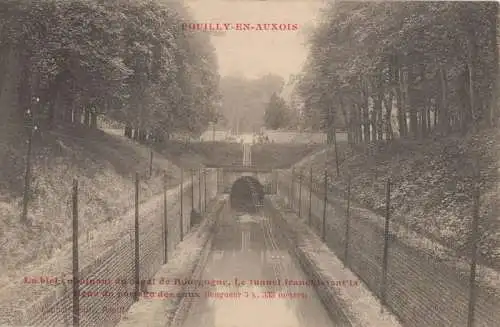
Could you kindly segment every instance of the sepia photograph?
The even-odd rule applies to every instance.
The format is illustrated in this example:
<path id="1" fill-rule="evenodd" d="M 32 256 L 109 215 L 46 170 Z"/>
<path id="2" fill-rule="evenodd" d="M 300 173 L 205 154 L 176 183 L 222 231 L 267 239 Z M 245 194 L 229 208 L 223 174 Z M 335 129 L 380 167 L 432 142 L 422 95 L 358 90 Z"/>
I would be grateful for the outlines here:
<path id="1" fill-rule="evenodd" d="M 199 0 L 0 0 L 0 327 L 500 327 L 500 2 L 496 1 Z"/>

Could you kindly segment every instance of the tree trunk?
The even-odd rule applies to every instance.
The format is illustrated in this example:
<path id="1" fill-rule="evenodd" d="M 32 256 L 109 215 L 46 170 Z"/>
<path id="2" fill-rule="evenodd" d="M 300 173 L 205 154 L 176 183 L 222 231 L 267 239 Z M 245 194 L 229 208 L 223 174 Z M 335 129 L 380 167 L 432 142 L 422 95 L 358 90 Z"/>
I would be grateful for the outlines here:
<path id="1" fill-rule="evenodd" d="M 76 109 L 74 104 L 72 104 L 71 109 L 71 116 L 70 114 L 71 119 L 71 123 L 74 124 L 76 123 Z"/>
<path id="2" fill-rule="evenodd" d="M 352 146 L 354 142 L 353 139 L 353 132 L 352 134 L 353 130 L 351 124 L 352 124 L 350 121 L 349 124 L 345 127 L 347 127 L 347 133 L 348 143 L 351 147 Z"/>
<path id="3" fill-rule="evenodd" d="M 55 96 L 54 103 L 54 116 L 53 121 L 54 119 L 54 125 L 62 121 L 64 121 L 65 111 L 60 109 L 64 106 L 61 92 L 63 92 L 63 90 L 62 89 L 58 89 Z"/>
<path id="4" fill-rule="evenodd" d="M 383 139 L 384 141 L 384 117 L 382 104 L 384 95 L 382 93 L 380 96 L 380 99 L 382 99 L 380 105 L 380 109 L 378 112 L 377 124 L 378 136 L 378 140 L 382 141 Z"/>
<path id="5" fill-rule="evenodd" d="M 382 109 L 383 93 L 381 92 L 373 98 L 375 119 L 374 126 L 373 125 L 374 131 L 373 136 L 372 136 L 374 140 L 383 140 L 383 134 L 382 121 L 383 123 L 382 114 Z"/>
<path id="6" fill-rule="evenodd" d="M 132 138 L 132 129 L 133 129 L 131 125 L 128 122 L 125 127 L 125 136 L 130 139 Z"/>
<path id="7" fill-rule="evenodd" d="M 441 93 L 441 102 L 439 108 L 439 116 L 438 118 L 440 129 L 445 135 L 449 134 L 450 130 L 450 117 L 448 109 L 448 89 L 447 76 L 445 68 L 442 65 L 440 69 Z"/>
<path id="8" fill-rule="evenodd" d="M 142 129 L 139 132 L 139 140 L 141 143 L 145 143 L 146 141 L 146 137 L 147 135 L 146 130 Z"/>
<path id="9" fill-rule="evenodd" d="M 497 126 L 499 116 L 498 112 L 500 104 L 500 85 L 499 81 L 500 71 L 499 49 L 498 40 L 498 36 L 496 36 L 500 34 L 500 25 L 498 21 L 499 17 L 498 12 L 498 4 L 492 3 L 491 5 L 493 10 L 492 11 L 498 13 L 491 15 L 490 31 L 489 36 L 491 44 L 491 51 L 493 51 L 493 65 L 491 75 L 493 79 L 491 87 L 492 87 L 491 102 L 487 104 L 489 108 L 488 113 L 488 121 L 491 126 Z"/>
<path id="10" fill-rule="evenodd" d="M 427 100 L 421 107 L 421 124 L 420 129 L 421 127 L 421 133 L 420 133 L 422 138 L 426 138 L 428 134 L 428 129 L 427 131 L 428 126 L 427 105 Z"/>
<path id="11" fill-rule="evenodd" d="M 329 144 L 329 145 L 333 143 L 333 116 L 332 109 L 330 108 L 328 108 L 327 114 L 326 127 L 325 125 L 327 136 L 327 144 Z"/>
<path id="12" fill-rule="evenodd" d="M 399 133 L 401 138 L 406 138 L 406 116 L 404 99 L 403 94 L 404 89 L 403 82 L 403 75 L 402 70 L 398 66 L 396 75 L 398 84 L 396 88 L 396 99 L 398 111 L 398 121 Z"/>
<path id="13" fill-rule="evenodd" d="M 472 123 L 472 127 L 476 129 L 477 123 L 477 118 L 478 118 L 476 105 L 475 100 L 475 78 L 474 61 L 476 50 L 474 41 L 469 38 L 467 47 L 468 51 L 467 73 L 468 83 L 469 107 L 469 111 L 465 116 L 462 132 L 466 133 L 467 126 L 469 122 Z"/>
<path id="14" fill-rule="evenodd" d="M 393 140 L 394 138 L 392 126 L 392 117 L 393 97 L 393 93 L 391 89 L 386 96 L 388 97 L 384 97 L 384 101 L 386 110 L 385 123 L 386 131 L 386 140 Z"/>
<path id="15" fill-rule="evenodd" d="M 352 105 L 352 116 L 353 114 L 351 126 L 354 144 L 358 144 L 360 141 L 359 137 L 361 133 L 360 130 L 359 114 L 359 110 L 358 106 L 354 103 Z"/>
<path id="16" fill-rule="evenodd" d="M 90 113 L 90 126 L 92 129 L 96 129 L 97 127 L 97 112 L 96 114 L 95 109 L 93 109 Z"/>
<path id="17" fill-rule="evenodd" d="M 370 117 L 371 133 L 371 139 L 374 143 L 377 139 L 377 113 L 374 109 L 373 111 L 372 109 Z"/>
<path id="18" fill-rule="evenodd" d="M 66 122 L 72 124 L 76 123 L 76 103 L 75 82 L 73 78 L 71 78 L 67 83 L 67 91 L 65 94 L 64 100 L 66 113 Z"/>
<path id="19" fill-rule="evenodd" d="M 370 143 L 370 126 L 369 111 L 368 107 L 364 104 L 362 107 L 363 113 L 363 134 L 364 132 L 363 139 L 364 143 Z"/>
<path id="20" fill-rule="evenodd" d="M 90 111 L 88 107 L 85 107 L 84 112 L 84 124 L 86 127 L 90 127 Z"/>
<path id="21" fill-rule="evenodd" d="M 439 99 L 435 99 L 434 108 L 434 121 L 433 130 L 436 130 L 438 127 L 439 122 L 438 117 L 440 113 L 439 106 Z"/>
<path id="22" fill-rule="evenodd" d="M 427 114 L 427 131 L 429 134 L 432 130 L 432 125 L 431 110 L 432 102 L 430 98 L 427 105 L 427 111 L 426 116 Z"/>
<path id="23" fill-rule="evenodd" d="M 352 118 L 348 116 L 347 109 L 346 111 L 345 106 L 343 100 L 341 96 L 339 96 L 339 102 L 340 110 L 343 116 L 345 124 L 347 130 L 348 144 L 351 145 L 353 144 L 353 138 L 352 131 L 353 133 L 352 126 Z"/>
<path id="24" fill-rule="evenodd" d="M 64 112 L 63 121 L 66 123 L 73 123 L 73 104 L 71 98 L 70 91 L 68 89 L 68 93 L 64 92 L 63 99 L 62 103 L 63 105 L 62 111 Z"/>
<path id="25" fill-rule="evenodd" d="M 407 91 L 407 103 L 409 111 L 410 125 L 410 134 L 413 139 L 418 139 L 418 125 L 417 110 L 416 106 L 414 102 L 414 93 L 413 84 L 414 82 L 413 67 L 408 68 Z"/>
<path id="26" fill-rule="evenodd" d="M 364 143 L 369 143 L 370 141 L 370 129 L 369 104 L 369 100 L 368 92 L 365 81 L 363 79 L 361 84 L 362 90 L 362 95 L 361 93 L 362 99 L 361 112 L 363 124 L 363 132 L 364 140 L 363 138 Z"/>
<path id="27" fill-rule="evenodd" d="M 79 104 L 75 103 L 74 106 L 74 123 L 80 125 L 82 122 L 82 110 Z"/>
<path id="28" fill-rule="evenodd" d="M 355 105 L 355 115 L 356 119 L 355 123 L 356 135 L 356 144 L 359 144 L 363 142 L 363 138 L 362 121 L 362 110 L 360 105 L 356 104 Z"/>

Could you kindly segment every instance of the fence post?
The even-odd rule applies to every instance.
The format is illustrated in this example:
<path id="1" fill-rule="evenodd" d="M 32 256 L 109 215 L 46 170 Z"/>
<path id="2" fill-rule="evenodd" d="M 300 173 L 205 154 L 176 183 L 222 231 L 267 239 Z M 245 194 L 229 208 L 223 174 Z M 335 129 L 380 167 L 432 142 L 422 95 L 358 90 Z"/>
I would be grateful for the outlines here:
<path id="1" fill-rule="evenodd" d="M 381 305 L 382 303 L 381 311 L 382 313 L 383 308 L 386 304 L 386 288 L 387 274 L 388 256 L 388 252 L 390 233 L 389 225 L 390 219 L 390 196 L 391 182 L 389 177 L 386 186 L 386 215 L 385 220 L 384 241 L 383 258 L 381 287 L 380 291 L 381 295 Z"/>
<path id="2" fill-rule="evenodd" d="M 474 176 L 478 179 L 473 182 L 475 183 L 473 191 L 474 192 L 473 197 L 473 208 L 472 227 L 470 236 L 471 240 L 471 262 L 470 266 L 469 289 L 468 318 L 467 327 L 474 327 L 474 319 L 476 299 L 476 273 L 477 251 L 478 242 L 479 238 L 478 231 L 479 224 L 480 188 L 480 177 L 478 172 L 476 172 L 477 176 Z"/>
<path id="3" fill-rule="evenodd" d="M 202 181 L 201 172 L 201 168 L 199 168 L 198 171 L 198 192 L 199 190 L 198 204 L 199 211 L 201 214 L 202 210 L 202 188 L 201 179 Z"/>
<path id="4" fill-rule="evenodd" d="M 326 216 L 327 202 L 327 198 L 328 184 L 327 186 L 328 173 L 326 169 L 324 171 L 324 191 L 323 212 L 322 231 L 322 239 L 324 243 L 326 239 Z"/>
<path id="5" fill-rule="evenodd" d="M 72 237 L 73 245 L 72 261 L 73 271 L 73 310 L 72 314 L 73 318 L 73 326 L 78 327 L 80 318 L 79 299 L 79 262 L 78 237 L 79 233 L 78 228 L 78 183 L 77 179 L 73 179 L 72 210 L 72 223 L 73 233 Z"/>
<path id="6" fill-rule="evenodd" d="M 291 176 L 291 182 L 289 192 L 290 207 L 293 211 L 294 207 L 294 196 L 293 192 L 294 186 L 294 176 L 295 172 L 294 167 L 292 167 Z"/>
<path id="7" fill-rule="evenodd" d="M 216 187 L 217 193 L 218 194 L 220 193 L 219 184 L 220 186 L 220 181 L 219 168 L 216 168 L 216 185 L 217 183 Z"/>
<path id="8" fill-rule="evenodd" d="M 283 191 L 283 180 L 282 178 L 284 177 L 282 172 L 275 171 L 276 177 L 276 183 L 275 188 L 276 194 L 280 194 L 281 195 Z"/>
<path id="9" fill-rule="evenodd" d="M 135 189 L 135 240 L 135 279 L 135 283 L 134 302 L 137 302 L 139 299 L 140 275 L 139 268 L 140 264 L 139 259 L 139 173 L 136 172 Z"/>
<path id="10" fill-rule="evenodd" d="M 181 174 L 180 193 L 180 240 L 182 243 L 183 239 L 183 198 L 183 170 L 181 167 Z"/>
<path id="11" fill-rule="evenodd" d="M 273 168 L 272 173 L 272 180 L 273 178 L 272 187 L 272 194 L 279 194 L 278 190 L 279 188 L 279 177 L 275 170 Z"/>
<path id="12" fill-rule="evenodd" d="M 207 172 L 205 168 L 203 170 L 204 189 L 204 212 L 206 212 L 207 208 Z"/>
<path id="13" fill-rule="evenodd" d="M 313 186 L 313 182 L 312 167 L 310 167 L 310 176 L 309 201 L 309 217 L 308 215 L 309 226 L 311 226 L 312 220 L 312 198 Z"/>
<path id="14" fill-rule="evenodd" d="M 23 201 L 23 205 L 21 219 L 22 224 L 27 222 L 28 206 L 30 192 L 31 176 L 31 165 L 33 133 L 34 131 L 32 126 L 33 122 L 31 114 L 30 115 L 31 119 L 30 130 L 28 137 L 28 145 L 26 157 L 25 177 L 24 184 Z M 28 110 L 28 114 L 32 112 Z"/>
<path id="15" fill-rule="evenodd" d="M 194 169 L 192 169 L 190 170 L 191 178 L 191 193 L 192 211 L 194 211 Z"/>
<path id="16" fill-rule="evenodd" d="M 345 266 L 348 266 L 348 251 L 349 247 L 350 225 L 350 202 L 351 184 L 351 180 L 350 175 L 348 175 L 347 192 L 347 204 L 346 215 L 345 236 L 345 243 L 344 262 Z"/>
<path id="17" fill-rule="evenodd" d="M 153 164 L 153 151 L 154 150 L 150 149 L 150 154 L 149 171 L 149 178 L 153 177 L 152 176 Z"/>
<path id="18" fill-rule="evenodd" d="M 279 192 L 280 182 L 279 177 L 276 171 L 274 169 L 272 173 L 273 175 L 273 194 L 279 194 Z"/>
<path id="19" fill-rule="evenodd" d="M 333 127 L 333 132 L 334 150 L 335 154 L 336 172 L 336 173 L 337 178 L 340 174 L 339 167 L 338 155 L 337 144 L 336 133 L 336 129 L 337 128 Z"/>
<path id="20" fill-rule="evenodd" d="M 302 195 L 302 176 L 303 174 L 302 169 L 299 173 L 299 189 L 298 206 L 298 215 L 300 219 L 301 217 L 301 213 Z"/>
<path id="21" fill-rule="evenodd" d="M 163 205 L 164 209 L 163 214 L 163 228 L 164 250 L 164 263 L 165 265 L 168 261 L 168 221 L 167 217 L 168 212 L 167 207 L 167 174 L 165 170 L 164 175 L 164 201 Z"/>

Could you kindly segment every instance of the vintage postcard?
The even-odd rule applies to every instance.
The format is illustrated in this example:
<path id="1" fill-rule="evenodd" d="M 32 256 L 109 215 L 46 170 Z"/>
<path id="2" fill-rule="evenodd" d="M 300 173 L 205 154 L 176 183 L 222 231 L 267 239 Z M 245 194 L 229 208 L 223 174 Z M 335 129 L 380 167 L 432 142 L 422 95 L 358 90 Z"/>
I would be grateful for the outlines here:
<path id="1" fill-rule="evenodd" d="M 0 283 L 0 326 L 236 327 L 500 327 L 500 81 L 500 3 L 492 1 L 179 0 L 1 0 L 0 5 Z"/>

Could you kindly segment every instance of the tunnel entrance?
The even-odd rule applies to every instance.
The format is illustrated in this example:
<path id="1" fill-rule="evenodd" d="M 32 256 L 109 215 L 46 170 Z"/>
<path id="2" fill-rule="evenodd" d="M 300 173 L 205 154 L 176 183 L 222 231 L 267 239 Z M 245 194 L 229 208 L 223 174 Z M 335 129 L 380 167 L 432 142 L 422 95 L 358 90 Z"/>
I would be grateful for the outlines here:
<path id="1" fill-rule="evenodd" d="M 264 188 L 257 179 L 251 176 L 243 176 L 234 182 L 231 188 L 230 197 L 230 204 L 232 209 L 239 212 L 256 213 L 263 204 L 264 198 Z"/>

